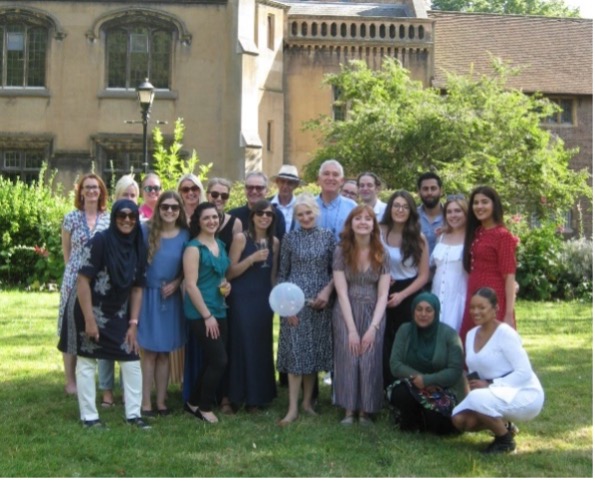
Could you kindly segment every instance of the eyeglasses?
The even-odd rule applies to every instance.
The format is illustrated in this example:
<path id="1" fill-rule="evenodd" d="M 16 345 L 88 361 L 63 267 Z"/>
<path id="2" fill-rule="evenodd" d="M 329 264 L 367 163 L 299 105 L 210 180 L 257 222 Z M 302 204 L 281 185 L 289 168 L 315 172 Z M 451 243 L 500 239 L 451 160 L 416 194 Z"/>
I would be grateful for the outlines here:
<path id="1" fill-rule="evenodd" d="M 92 185 L 90 186 L 83 186 L 83 189 L 86 191 L 99 190 L 99 186 L 97 185 Z"/>
<path id="2" fill-rule="evenodd" d="M 218 199 L 220 196 L 223 201 L 228 200 L 230 196 L 229 193 L 221 193 L 217 191 L 211 191 L 207 193 L 214 199 Z"/>
<path id="3" fill-rule="evenodd" d="M 465 199 L 465 195 L 461 194 L 455 194 L 453 195 L 448 195 L 446 198 L 447 201 L 452 201 L 463 200 Z"/>
<path id="4" fill-rule="evenodd" d="M 256 185 L 245 185 L 245 189 L 248 191 L 252 191 L 261 192 L 266 188 L 266 186 Z"/>
<path id="5" fill-rule="evenodd" d="M 199 187 L 194 185 L 195 186 L 190 186 L 181 187 L 180 190 L 182 193 L 186 194 L 192 191 L 193 193 L 200 192 L 200 188 Z"/>
<path id="6" fill-rule="evenodd" d="M 272 211 L 268 211 L 258 210 L 259 211 L 255 211 L 255 215 L 259 217 L 261 217 L 265 216 L 271 218 L 275 217 L 274 216 L 274 214 Z"/>
<path id="7" fill-rule="evenodd" d="M 131 212 L 127 212 L 119 211 L 121 212 L 117 212 L 115 216 L 117 220 L 124 221 L 128 219 L 131 221 L 136 222 L 138 217 L 137 213 Z"/>
<path id="8" fill-rule="evenodd" d="M 159 207 L 160 210 L 165 212 L 170 210 L 174 213 L 179 212 L 180 208 L 180 205 L 176 204 L 161 204 Z"/>
<path id="9" fill-rule="evenodd" d="M 161 188 L 161 186 L 144 186 L 143 188 L 144 192 L 148 193 L 152 192 L 156 192 L 156 193 L 160 192 Z"/>
<path id="10" fill-rule="evenodd" d="M 407 205 L 398 204 L 394 204 L 393 203 L 392 208 L 398 211 L 409 211 L 410 209 L 411 208 Z"/>

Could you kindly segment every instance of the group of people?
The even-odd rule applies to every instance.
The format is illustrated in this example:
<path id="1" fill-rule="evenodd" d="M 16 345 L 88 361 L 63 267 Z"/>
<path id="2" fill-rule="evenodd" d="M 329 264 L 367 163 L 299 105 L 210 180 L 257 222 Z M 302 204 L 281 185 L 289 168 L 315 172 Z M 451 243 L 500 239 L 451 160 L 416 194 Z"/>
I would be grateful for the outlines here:
<path id="1" fill-rule="evenodd" d="M 517 422 L 536 417 L 543 403 L 543 392 L 515 330 L 514 310 L 516 238 L 504 227 L 502 203 L 496 191 L 484 185 L 475 189 L 467 200 L 463 195 L 447 196 L 443 205 L 441 177 L 425 172 L 418 180 L 419 207 L 410 192 L 397 189 L 384 204 L 378 197 L 383 183 L 372 171 L 359 174 L 350 198 L 341 163 L 328 159 L 319 168 L 320 195 L 293 193 L 302 182 L 295 167 L 285 164 L 274 178 L 279 193 L 267 198 L 269 179 L 261 172 L 248 173 L 244 181 L 246 205 L 224 212 L 232 185 L 227 179 L 211 178 L 206 189 L 192 173 L 180 178 L 177 191 L 161 191 L 158 176 L 149 173 L 135 192 L 117 194 L 110 214 L 106 213 L 107 190 L 99 177 L 90 173 L 81 179 L 75 193 L 75 210 L 64 218 L 63 246 L 66 265 L 59 316 L 59 348 L 64 354 L 67 393 L 77 393 L 82 422 L 86 427 L 103 427 L 95 405 L 95 364 L 100 359 L 100 389 L 104 390 L 103 403 L 114 403 L 104 363 L 120 362 L 127 422 L 148 429 L 147 417 L 169 415 L 166 403 L 170 353 L 186 346 L 183 386 L 184 410 L 204 422 L 217 423 L 216 407 L 222 413 L 232 413 L 243 407 L 251 413 L 267 406 L 277 395 L 273 349 L 273 314 L 267 299 L 275 283 L 293 282 L 303 290 L 307 303 L 296 316 L 281 317 L 275 368 L 288 380 L 288 410 L 278 423 L 282 427 L 297 421 L 301 412 L 315 416 L 319 372 L 331 372 L 333 402 L 345 411 L 340 424 L 372 424 L 387 401 L 401 430 L 448 434 L 491 429 L 496 439 L 485 451 L 492 453 L 513 451 Z M 154 385 L 156 394 L 155 411 L 150 398 Z M 139 192 L 145 201 L 137 207 Z"/>

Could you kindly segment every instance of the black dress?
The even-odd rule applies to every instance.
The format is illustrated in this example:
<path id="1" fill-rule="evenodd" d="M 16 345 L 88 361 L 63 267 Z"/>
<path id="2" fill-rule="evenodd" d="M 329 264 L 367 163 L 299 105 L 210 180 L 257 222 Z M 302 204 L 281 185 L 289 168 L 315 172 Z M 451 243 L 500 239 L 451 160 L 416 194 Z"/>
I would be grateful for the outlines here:
<path id="1" fill-rule="evenodd" d="M 128 290 L 116 289 L 113 285 L 104 259 L 105 243 L 103 232 L 94 236 L 83 249 L 79 273 L 91 279 L 90 283 L 93 309 L 99 333 L 99 341 L 91 340 L 85 335 L 85 320 L 78 299 L 76 289 L 72 290 L 66 306 L 58 348 L 62 351 L 89 358 L 123 361 L 130 361 L 139 360 L 139 356 L 134 353 L 125 343 L 126 334 L 129 328 L 129 302 L 131 291 L 133 286 L 143 287 L 145 282 L 145 273 L 137 270 L 133 284 Z M 69 330 L 69 326 L 75 328 Z"/>
<path id="2" fill-rule="evenodd" d="M 232 288 L 227 300 L 229 307 L 229 398 L 232 404 L 262 407 L 268 405 L 276 396 L 275 374 L 273 356 L 273 312 L 270 308 L 268 298 L 272 288 L 271 277 L 273 252 L 271 248 L 267 262 L 268 267 L 263 267 L 263 263 L 256 263 L 239 276 L 231 281 Z M 247 236 L 245 248 L 240 257 L 240 262 L 258 249 L 253 240 Z"/>

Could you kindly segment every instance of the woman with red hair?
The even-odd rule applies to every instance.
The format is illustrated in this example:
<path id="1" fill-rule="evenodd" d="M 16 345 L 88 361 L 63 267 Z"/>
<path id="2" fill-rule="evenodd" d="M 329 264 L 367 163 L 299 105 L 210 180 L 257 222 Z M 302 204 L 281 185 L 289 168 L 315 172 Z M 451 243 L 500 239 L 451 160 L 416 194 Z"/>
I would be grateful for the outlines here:
<path id="1" fill-rule="evenodd" d="M 333 312 L 334 368 L 334 397 L 336 404 L 345 408 L 345 416 L 340 423 L 347 425 L 352 424 L 357 413 L 361 424 L 372 424 L 370 414 L 381 411 L 383 404 L 383 380 L 382 369 L 383 337 L 385 325 L 385 312 L 390 280 L 388 260 L 381 239 L 377 221 L 373 209 L 365 205 L 354 208 L 346 219 L 339 245 L 335 250 L 333 264 L 333 278 L 338 299 Z"/>
<path id="2" fill-rule="evenodd" d="M 76 285 L 78 271 L 81 266 L 84 246 L 95 233 L 108 229 L 110 222 L 110 213 L 106 211 L 108 193 L 105 185 L 101 178 L 92 172 L 84 175 L 75 186 L 74 201 L 75 209 L 64 216 L 61 233 L 62 246 L 65 268 L 61 289 L 58 322 L 58 335 L 60 335 L 65 308 L 70 294 Z M 77 389 L 75 376 L 76 360 L 76 353 L 73 348 L 63 352 L 63 357 L 66 383 L 64 391 L 68 394 L 75 394 Z"/>

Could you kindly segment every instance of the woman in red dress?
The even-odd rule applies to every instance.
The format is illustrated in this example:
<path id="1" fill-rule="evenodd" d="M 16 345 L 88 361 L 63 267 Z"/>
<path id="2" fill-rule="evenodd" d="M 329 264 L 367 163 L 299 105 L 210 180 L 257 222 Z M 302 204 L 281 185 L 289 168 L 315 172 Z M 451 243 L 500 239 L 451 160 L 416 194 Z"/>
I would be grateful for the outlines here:
<path id="1" fill-rule="evenodd" d="M 469 273 L 466 307 L 462 325 L 459 334 L 464 343 L 467 332 L 474 327 L 474 323 L 469 313 L 469 303 L 473 293 L 482 287 L 489 287 L 495 290 L 499 303 L 497 318 L 516 329 L 514 313 L 515 297 L 515 282 L 516 262 L 515 251 L 519 240 L 509 232 L 503 224 L 503 210 L 501 201 L 499 196 L 493 188 L 486 186 L 479 186 L 471 193 L 469 204 L 470 208 L 466 231 L 463 258 L 464 269 Z"/>

